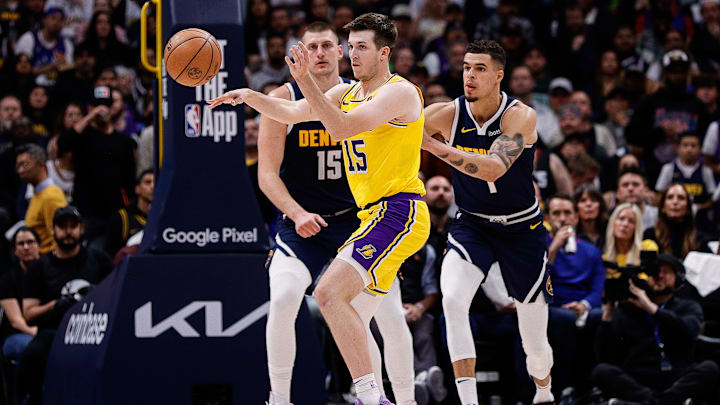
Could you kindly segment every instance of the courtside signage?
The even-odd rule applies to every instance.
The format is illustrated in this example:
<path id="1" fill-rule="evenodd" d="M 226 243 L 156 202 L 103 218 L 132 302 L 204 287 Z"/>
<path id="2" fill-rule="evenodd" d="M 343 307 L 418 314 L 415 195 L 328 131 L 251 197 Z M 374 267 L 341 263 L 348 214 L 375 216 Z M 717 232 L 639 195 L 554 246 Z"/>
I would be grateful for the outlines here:
<path id="1" fill-rule="evenodd" d="M 162 235 L 163 240 L 169 244 L 189 244 L 203 247 L 211 244 L 224 243 L 232 243 L 241 244 L 258 242 L 258 230 L 255 226 L 252 230 L 241 231 L 233 227 L 224 227 L 219 231 L 208 228 L 195 231 L 191 230 L 185 231 L 170 227 L 163 230 Z"/>

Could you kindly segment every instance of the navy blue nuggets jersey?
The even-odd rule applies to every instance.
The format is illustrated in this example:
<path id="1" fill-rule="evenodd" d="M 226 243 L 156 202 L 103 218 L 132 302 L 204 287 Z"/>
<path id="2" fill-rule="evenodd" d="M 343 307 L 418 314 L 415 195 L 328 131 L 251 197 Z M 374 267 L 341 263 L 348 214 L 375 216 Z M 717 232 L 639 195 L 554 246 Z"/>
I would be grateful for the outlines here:
<path id="1" fill-rule="evenodd" d="M 523 213 L 523 217 L 538 212 L 533 183 L 533 163 L 536 146 L 527 144 L 519 157 L 505 174 L 494 182 L 488 182 L 465 174 L 453 168 L 452 181 L 455 193 L 456 202 L 460 208 L 471 213 L 478 213 L 486 215 L 503 215 Z M 465 151 L 480 154 L 488 154 L 492 144 L 501 133 L 501 124 L 505 111 L 519 101 L 501 92 L 502 100 L 499 108 L 495 114 L 481 126 L 477 124 L 470 110 L 469 102 L 462 96 L 454 100 L 455 106 L 455 116 L 453 122 L 451 136 L 448 142 L 452 147 Z"/>
<path id="2" fill-rule="evenodd" d="M 679 183 L 683 185 L 694 203 L 699 203 L 706 202 L 710 197 L 708 190 L 705 186 L 706 182 L 703 176 L 704 164 L 699 162 L 696 168 L 689 177 L 686 177 L 682 170 L 680 170 L 676 160 L 673 164 L 673 168 L 672 183 Z"/>
<path id="3" fill-rule="evenodd" d="M 332 140 L 329 134 L 320 121 L 311 121 L 288 125 L 284 157 L 280 172 L 280 176 L 292 197 L 301 205 L 312 212 L 322 215 L 333 214 L 356 206 L 347 181 L 343 166 L 342 143 Z M 292 82 L 285 84 L 289 88 L 292 101 L 304 98 L 296 82 Z M 343 83 L 350 83 L 350 80 L 342 79 Z"/>

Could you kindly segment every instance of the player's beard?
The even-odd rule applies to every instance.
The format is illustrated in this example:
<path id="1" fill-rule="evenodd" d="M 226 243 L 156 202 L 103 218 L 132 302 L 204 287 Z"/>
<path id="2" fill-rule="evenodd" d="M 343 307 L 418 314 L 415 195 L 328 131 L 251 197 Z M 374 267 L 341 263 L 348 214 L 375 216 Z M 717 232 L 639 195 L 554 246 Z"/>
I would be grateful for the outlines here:
<path id="1" fill-rule="evenodd" d="M 466 95 L 466 100 L 469 102 L 474 102 L 480 99 L 476 96 L 470 96 Z"/>
<path id="2" fill-rule="evenodd" d="M 70 251 L 74 249 L 79 243 L 79 240 L 74 238 L 75 237 L 68 236 L 62 239 L 56 240 L 57 245 L 60 250 L 66 251 Z"/>

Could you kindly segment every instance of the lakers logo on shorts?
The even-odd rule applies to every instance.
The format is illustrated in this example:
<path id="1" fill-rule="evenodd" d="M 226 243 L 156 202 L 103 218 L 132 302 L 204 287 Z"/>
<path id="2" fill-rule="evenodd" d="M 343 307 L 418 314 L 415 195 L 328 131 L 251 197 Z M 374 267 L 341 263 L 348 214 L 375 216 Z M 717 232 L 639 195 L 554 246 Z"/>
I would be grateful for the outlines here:
<path id="1" fill-rule="evenodd" d="M 356 251 L 364 258 L 368 260 L 373 258 L 374 254 L 378 250 L 371 244 L 367 244 L 360 248 L 357 248 Z"/>
<path id="2" fill-rule="evenodd" d="M 550 276 L 548 274 L 548 276 L 545 287 L 547 292 L 550 296 L 554 296 L 554 294 L 551 282 Z"/>

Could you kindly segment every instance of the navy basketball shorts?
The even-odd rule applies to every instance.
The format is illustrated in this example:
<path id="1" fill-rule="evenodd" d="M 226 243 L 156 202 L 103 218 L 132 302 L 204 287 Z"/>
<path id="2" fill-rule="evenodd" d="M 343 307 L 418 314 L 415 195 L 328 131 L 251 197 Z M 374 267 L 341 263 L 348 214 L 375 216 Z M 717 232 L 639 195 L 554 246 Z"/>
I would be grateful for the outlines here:
<path id="1" fill-rule="evenodd" d="M 297 258 L 304 263 L 310 272 L 313 280 L 317 278 L 325 267 L 337 254 L 337 250 L 360 225 L 360 221 L 357 216 L 358 209 L 354 208 L 335 216 L 323 217 L 328 226 L 322 227 L 320 232 L 308 238 L 304 238 L 297 234 L 294 221 L 284 216 L 278 220 L 277 233 L 275 239 L 276 244 L 271 254 L 276 250 L 281 250 L 286 256 Z"/>
<path id="2" fill-rule="evenodd" d="M 487 275 L 492 263 L 498 262 L 509 296 L 522 303 L 534 302 L 540 293 L 544 292 L 546 302 L 550 303 L 553 294 L 549 274 L 549 266 L 547 260 L 547 231 L 543 225 L 542 213 L 535 218 L 515 224 L 507 225 L 491 222 L 463 211 L 459 211 L 454 222 L 450 225 L 447 249 L 453 249 L 465 260 L 475 265 Z"/>

